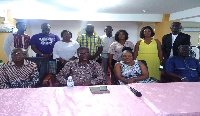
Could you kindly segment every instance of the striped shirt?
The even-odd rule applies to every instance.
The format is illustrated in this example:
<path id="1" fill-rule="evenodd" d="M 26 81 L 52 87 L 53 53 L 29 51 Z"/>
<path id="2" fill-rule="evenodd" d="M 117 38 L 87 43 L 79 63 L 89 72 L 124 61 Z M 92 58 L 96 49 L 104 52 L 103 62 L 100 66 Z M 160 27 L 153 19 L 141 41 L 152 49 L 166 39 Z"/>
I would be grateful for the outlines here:
<path id="1" fill-rule="evenodd" d="M 39 73 L 36 64 L 30 61 L 24 60 L 24 65 L 21 67 L 17 67 L 14 62 L 10 62 L 4 63 L 4 64 L 0 66 L 0 88 L 26 88 L 35 87 L 35 84 L 39 82 Z"/>
<path id="2" fill-rule="evenodd" d="M 103 47 L 103 45 L 102 41 L 99 36 L 95 35 L 90 36 L 90 37 L 85 34 L 80 35 L 78 36 L 77 41 L 80 45 L 80 47 L 87 47 L 89 49 L 90 55 L 93 55 L 91 56 L 95 55 L 96 51 L 97 53 L 98 47 Z M 96 60 L 98 59 L 97 57 Z"/>

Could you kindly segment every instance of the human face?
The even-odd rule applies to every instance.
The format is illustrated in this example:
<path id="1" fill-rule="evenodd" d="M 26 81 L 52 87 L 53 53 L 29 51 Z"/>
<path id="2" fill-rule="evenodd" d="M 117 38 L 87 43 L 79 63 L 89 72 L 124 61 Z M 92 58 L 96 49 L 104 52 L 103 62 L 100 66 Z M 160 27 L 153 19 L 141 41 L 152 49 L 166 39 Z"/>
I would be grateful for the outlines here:
<path id="1" fill-rule="evenodd" d="M 78 52 L 78 54 L 80 61 L 88 61 L 89 59 L 90 54 L 88 49 L 80 49 Z"/>
<path id="2" fill-rule="evenodd" d="M 172 22 L 171 28 L 170 26 L 171 31 L 178 34 L 179 33 L 181 28 L 181 24 L 177 22 L 173 23 Z"/>
<path id="3" fill-rule="evenodd" d="M 126 63 L 131 63 L 129 62 L 133 61 L 133 56 L 131 52 L 127 51 L 125 51 L 122 55 L 122 60 Z"/>
<path id="4" fill-rule="evenodd" d="M 144 30 L 144 37 L 151 37 L 151 30 L 147 28 Z"/>
<path id="5" fill-rule="evenodd" d="M 26 57 L 26 53 L 24 52 L 20 49 L 15 49 L 17 50 L 13 50 L 11 54 L 12 60 L 14 62 L 18 62 L 23 61 Z"/>
<path id="6" fill-rule="evenodd" d="M 188 57 L 189 55 L 189 47 L 187 46 L 181 46 L 179 49 L 179 56 L 184 57 Z"/>
<path id="7" fill-rule="evenodd" d="M 63 35 L 63 40 L 70 40 L 71 38 L 71 34 L 69 32 L 65 32 Z"/>
<path id="8" fill-rule="evenodd" d="M 94 26 L 90 25 L 88 25 L 85 30 L 87 34 L 90 33 L 88 34 L 93 34 L 94 30 Z"/>
<path id="9" fill-rule="evenodd" d="M 125 40 L 125 33 L 124 32 L 120 32 L 118 37 L 120 41 L 121 40 Z"/>
<path id="10" fill-rule="evenodd" d="M 17 30 L 21 32 L 26 31 L 27 26 L 26 25 L 25 23 L 19 23 L 16 28 L 19 29 Z"/>
<path id="11" fill-rule="evenodd" d="M 105 30 L 105 32 L 107 36 L 112 35 L 112 31 L 113 31 L 112 27 L 107 27 Z"/>
<path id="12" fill-rule="evenodd" d="M 51 26 L 50 28 L 50 24 L 43 24 L 41 28 L 42 29 L 42 33 L 47 34 L 49 34 Z"/>

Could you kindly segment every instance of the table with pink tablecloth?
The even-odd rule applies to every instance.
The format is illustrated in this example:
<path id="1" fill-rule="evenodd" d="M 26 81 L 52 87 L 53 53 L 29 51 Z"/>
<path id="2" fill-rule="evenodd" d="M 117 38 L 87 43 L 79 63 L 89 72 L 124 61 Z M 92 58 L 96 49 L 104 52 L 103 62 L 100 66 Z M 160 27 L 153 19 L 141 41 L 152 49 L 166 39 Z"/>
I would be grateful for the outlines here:
<path id="1" fill-rule="evenodd" d="M 149 116 L 164 115 L 183 116 L 185 115 L 200 116 L 200 83 L 148 83 L 144 84 L 136 83 L 137 84 L 121 85 L 109 85 L 107 86 L 111 93 L 97 94 L 92 94 L 88 86 L 66 87 L 47 87 L 41 88 L 7 89 L 0 89 L 0 116 L 72 116 L 106 116 L 110 115 L 115 116 Z M 142 93 L 142 97 L 137 97 L 130 91 L 129 86 L 133 87 Z"/>
<path id="2" fill-rule="evenodd" d="M 145 103 L 157 114 L 155 115 L 164 116 L 200 116 L 200 83 L 198 82 L 175 82 L 173 83 L 161 83 L 135 84 L 131 84 L 130 86 L 135 88 L 143 94 L 142 98 Z"/>
<path id="3" fill-rule="evenodd" d="M 79 86 L 70 88 L 66 87 L 56 87 L 36 88 L 14 89 L 10 89 L 0 90 L 0 116 L 58 116 L 111 116 L 109 115 L 116 116 L 154 116 L 156 115 L 152 109 L 139 98 L 134 95 L 127 86 L 111 86 L 107 86 L 111 93 L 99 94 L 91 94 L 89 87 Z"/>

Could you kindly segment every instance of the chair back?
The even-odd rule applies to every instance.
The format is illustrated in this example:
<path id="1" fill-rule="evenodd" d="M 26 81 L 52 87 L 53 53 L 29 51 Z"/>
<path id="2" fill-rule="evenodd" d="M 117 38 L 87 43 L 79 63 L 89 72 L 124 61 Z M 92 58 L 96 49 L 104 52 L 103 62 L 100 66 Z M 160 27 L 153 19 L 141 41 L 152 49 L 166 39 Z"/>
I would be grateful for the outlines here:
<path id="1" fill-rule="evenodd" d="M 139 60 L 137 61 L 141 61 L 146 67 L 148 71 L 148 67 L 147 64 L 145 60 Z M 155 82 L 160 83 L 160 81 L 153 77 L 148 77 Z"/>
<path id="2" fill-rule="evenodd" d="M 31 61 L 35 63 L 36 63 L 39 73 L 39 77 L 40 83 L 39 81 L 39 86 L 42 86 L 42 83 L 44 79 L 49 73 L 49 59 L 48 58 L 38 57 L 27 57 L 26 60 Z"/>

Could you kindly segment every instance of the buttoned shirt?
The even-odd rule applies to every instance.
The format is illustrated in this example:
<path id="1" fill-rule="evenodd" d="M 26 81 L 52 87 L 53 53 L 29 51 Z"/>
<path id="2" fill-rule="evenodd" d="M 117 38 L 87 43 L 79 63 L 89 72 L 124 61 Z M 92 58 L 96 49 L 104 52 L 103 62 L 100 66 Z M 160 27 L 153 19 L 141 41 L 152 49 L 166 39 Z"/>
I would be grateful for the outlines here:
<path id="1" fill-rule="evenodd" d="M 101 56 L 101 57 L 106 58 L 108 58 L 108 51 L 110 46 L 115 40 L 114 36 L 112 37 L 107 37 L 107 35 L 105 35 L 101 36 L 101 37 L 103 44 L 103 50 Z"/>
<path id="2" fill-rule="evenodd" d="M 76 83 L 91 82 L 91 84 L 96 85 L 94 84 L 99 84 L 99 83 L 104 81 L 105 79 L 105 75 L 102 69 L 102 68 L 96 61 L 90 60 L 88 64 L 83 64 L 79 63 L 79 59 L 76 59 L 76 60 L 68 62 L 65 65 L 62 69 L 56 76 L 57 80 L 62 84 L 67 84 L 68 77 L 71 76 L 75 84 Z"/>
<path id="3" fill-rule="evenodd" d="M 180 58 L 176 56 L 174 56 L 172 57 L 167 60 L 165 72 L 169 72 L 174 73 L 181 76 L 185 77 L 190 81 L 192 82 L 199 81 L 199 77 L 198 73 L 200 72 L 200 65 L 198 60 L 194 58 L 190 57 L 189 57 L 186 59 L 185 60 Z"/>
<path id="4" fill-rule="evenodd" d="M 108 52 L 109 53 L 113 55 L 113 59 L 119 61 L 121 60 L 122 52 L 123 47 L 129 47 L 133 50 L 131 51 L 134 52 L 134 44 L 130 41 L 126 41 L 124 45 L 120 44 L 120 43 L 116 41 L 111 44 L 109 49 Z"/>
<path id="5" fill-rule="evenodd" d="M 10 61 L 0 66 L 0 88 L 25 88 L 34 87 L 39 81 L 39 73 L 36 64 L 30 61 L 24 60 L 24 65 L 21 67 L 17 67 L 14 62 Z"/>
<path id="6" fill-rule="evenodd" d="M 87 47 L 89 49 L 90 55 L 93 55 L 91 56 L 95 55 L 96 51 L 97 53 L 98 47 L 103 47 L 103 45 L 102 41 L 99 36 L 95 35 L 90 36 L 90 37 L 85 34 L 81 34 L 83 35 L 79 35 L 77 39 L 77 41 L 80 45 L 80 47 Z M 96 60 L 99 58 L 94 59 Z"/>

